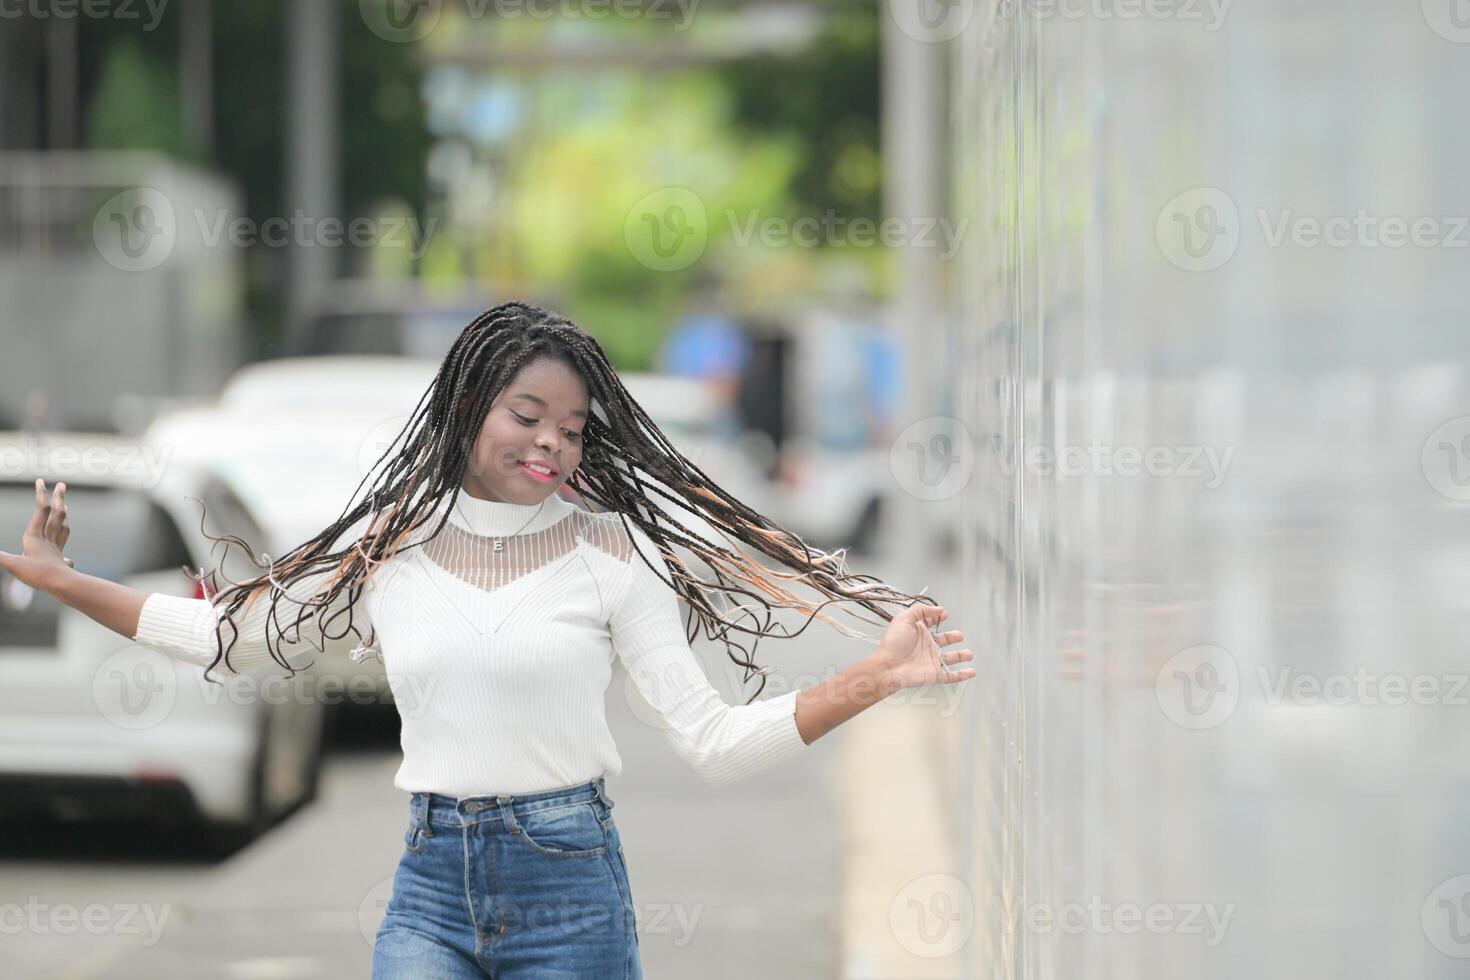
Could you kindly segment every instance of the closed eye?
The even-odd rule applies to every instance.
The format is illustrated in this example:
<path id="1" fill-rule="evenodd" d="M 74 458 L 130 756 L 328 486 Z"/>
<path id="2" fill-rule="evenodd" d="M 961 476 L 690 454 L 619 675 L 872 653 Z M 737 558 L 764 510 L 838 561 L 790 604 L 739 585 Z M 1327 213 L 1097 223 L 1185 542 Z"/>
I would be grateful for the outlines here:
<path id="1" fill-rule="evenodd" d="M 536 425 L 542 419 L 528 419 L 513 408 L 510 411 L 523 426 L 529 426 Z M 573 432 L 569 429 L 561 429 L 565 433 L 568 439 L 582 439 L 582 432 Z"/>

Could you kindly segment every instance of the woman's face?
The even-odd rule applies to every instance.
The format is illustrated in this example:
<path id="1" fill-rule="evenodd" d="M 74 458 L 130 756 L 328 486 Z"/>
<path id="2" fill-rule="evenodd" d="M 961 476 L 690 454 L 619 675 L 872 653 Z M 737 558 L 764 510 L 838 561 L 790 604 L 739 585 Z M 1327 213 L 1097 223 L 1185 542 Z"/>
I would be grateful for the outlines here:
<path id="1" fill-rule="evenodd" d="M 494 400 L 480 430 L 461 487 L 473 496 L 494 501 L 534 505 L 544 500 L 565 483 L 582 458 L 582 433 L 590 406 L 586 386 L 578 372 L 562 361 L 541 356 L 522 367 Z"/>

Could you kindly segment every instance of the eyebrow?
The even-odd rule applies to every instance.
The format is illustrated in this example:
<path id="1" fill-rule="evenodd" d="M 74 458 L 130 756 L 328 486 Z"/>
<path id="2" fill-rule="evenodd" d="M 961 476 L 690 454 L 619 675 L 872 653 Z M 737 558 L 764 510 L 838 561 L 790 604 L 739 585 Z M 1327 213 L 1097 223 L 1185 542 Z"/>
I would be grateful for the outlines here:
<path id="1" fill-rule="evenodd" d="M 528 393 L 519 393 L 511 396 L 512 399 L 523 399 L 531 401 L 542 407 L 544 409 L 548 407 L 547 403 L 542 399 L 535 395 Z M 587 412 L 580 410 L 573 410 L 570 414 L 574 416 L 585 420 L 588 416 Z"/>

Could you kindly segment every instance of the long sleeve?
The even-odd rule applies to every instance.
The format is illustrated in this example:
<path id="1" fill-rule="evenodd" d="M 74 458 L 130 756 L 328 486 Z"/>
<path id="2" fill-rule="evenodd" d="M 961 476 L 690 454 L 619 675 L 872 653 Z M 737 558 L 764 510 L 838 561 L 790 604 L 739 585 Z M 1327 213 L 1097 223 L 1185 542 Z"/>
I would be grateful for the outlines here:
<path id="1" fill-rule="evenodd" d="M 133 641 L 175 658 L 206 667 L 216 658 L 219 641 L 228 649 L 228 665 L 223 657 L 214 669 L 219 673 L 240 674 L 265 664 L 276 663 L 267 644 L 267 634 L 277 654 L 298 668 L 322 653 L 326 642 L 340 642 L 345 633 L 351 643 L 358 640 L 347 628 L 348 618 L 364 639 L 374 636 L 365 607 L 366 589 L 348 613 L 348 589 L 344 589 L 325 612 L 318 608 L 309 608 L 297 628 L 296 619 L 304 605 L 330 580 L 332 572 L 323 570 L 295 581 L 277 603 L 273 626 L 269 625 L 272 594 L 268 591 L 256 597 L 247 614 L 243 605 L 234 615 L 237 632 L 225 623 L 216 640 L 216 624 L 224 621 L 224 606 L 216 606 L 213 599 L 190 598 L 155 592 L 147 596 Z M 371 647 L 358 646 L 358 650 L 376 649 L 376 643 Z M 323 621 L 330 639 L 324 638 Z"/>
<path id="2" fill-rule="evenodd" d="M 723 783 L 767 767 L 796 753 L 805 746 L 794 721 L 797 690 L 746 705 L 729 706 L 711 685 L 688 644 L 675 592 L 636 554 L 630 554 L 626 584 L 609 617 L 612 645 L 644 699 L 663 719 L 667 739 L 698 776 L 708 783 Z M 662 567 L 658 549 L 643 531 L 633 527 L 634 546 L 656 566 Z"/>

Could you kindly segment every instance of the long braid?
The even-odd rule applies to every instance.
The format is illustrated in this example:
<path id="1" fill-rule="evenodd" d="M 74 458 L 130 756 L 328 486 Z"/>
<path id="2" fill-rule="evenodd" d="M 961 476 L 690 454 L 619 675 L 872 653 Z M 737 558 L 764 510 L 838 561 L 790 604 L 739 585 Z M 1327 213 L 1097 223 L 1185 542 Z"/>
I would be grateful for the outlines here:
<path id="1" fill-rule="evenodd" d="M 856 620 L 884 624 L 894 616 L 887 607 L 934 601 L 892 589 L 874 577 L 848 572 L 844 552 L 822 552 L 727 493 L 678 450 L 624 387 L 597 341 L 565 318 L 537 306 L 513 301 L 488 309 L 461 332 L 404 427 L 375 462 L 336 521 L 277 562 L 263 563 L 243 540 L 228 535 L 209 538 L 241 545 L 263 574 L 220 591 L 213 601 L 225 605 L 212 669 L 239 637 L 234 614 L 269 592 L 272 608 L 266 622 L 280 638 L 288 635 L 277 621 L 278 600 L 294 581 L 330 569 L 327 587 L 311 597 L 290 596 L 302 605 L 288 643 L 298 642 L 300 624 L 313 608 L 320 617 L 345 588 L 349 603 L 320 625 L 323 638 L 334 640 L 355 632 L 351 613 L 369 577 L 404 546 L 405 539 L 430 523 L 444 500 L 450 501 L 430 533 L 407 546 L 419 546 L 436 536 L 448 520 L 489 407 L 520 369 L 540 356 L 569 363 L 584 379 L 593 408 L 582 431 L 582 460 L 568 484 L 594 507 L 613 512 L 645 533 L 659 549 L 660 564 L 639 555 L 692 609 L 689 637 L 691 643 L 702 625 L 705 637 L 722 642 L 745 676 L 763 675 L 752 702 L 764 688 L 764 671 L 750 659 L 759 638 L 797 636 L 818 618 L 849 635 L 858 634 L 821 611 L 833 603 Z M 670 505 L 696 516 L 725 540 L 722 544 L 690 531 L 670 515 Z M 803 611 L 807 621 L 793 633 L 772 618 L 778 608 Z M 693 554 L 709 569 L 710 577 L 697 576 L 674 550 L 676 546 Z M 366 517 L 368 526 L 342 549 L 331 550 L 335 542 Z M 266 645 L 276 663 L 295 670 L 279 653 L 268 628 Z M 741 543 L 779 565 L 768 568 L 740 551 Z M 817 602 L 796 594 L 787 584 L 809 587 L 821 597 Z M 345 611 L 348 618 L 342 633 L 330 633 L 327 626 Z M 234 632 L 227 648 L 222 640 L 225 621 Z M 732 634 L 751 636 L 749 651 Z"/>

